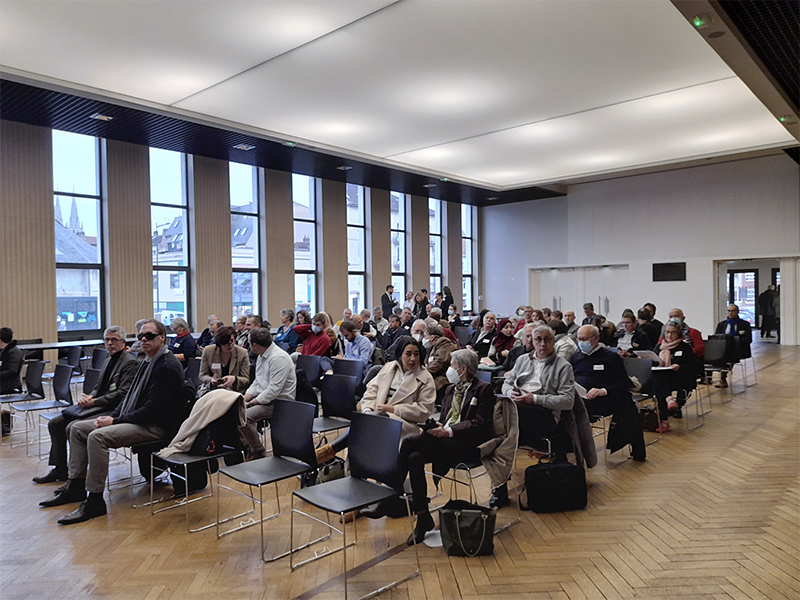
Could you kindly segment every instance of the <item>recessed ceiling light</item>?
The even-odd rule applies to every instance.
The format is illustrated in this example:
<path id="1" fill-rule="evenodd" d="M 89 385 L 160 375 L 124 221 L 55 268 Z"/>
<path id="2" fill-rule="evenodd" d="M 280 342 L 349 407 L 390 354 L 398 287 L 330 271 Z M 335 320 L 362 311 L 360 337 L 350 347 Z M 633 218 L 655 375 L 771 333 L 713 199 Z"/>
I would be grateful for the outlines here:
<path id="1" fill-rule="evenodd" d="M 343 171 L 348 171 L 353 169 L 353 167 L 348 165 L 340 165 L 342 166 L 337 166 L 336 169 Z"/>
<path id="2" fill-rule="evenodd" d="M 725 35 L 725 31 L 715 31 L 717 32 L 713 32 L 707 37 L 714 39 L 720 38 L 721 37 Z"/>
<path id="3" fill-rule="evenodd" d="M 498 197 L 487 197 L 486 200 L 489 201 L 495 201 L 499 199 Z"/>
<path id="4" fill-rule="evenodd" d="M 430 183 L 428 184 L 423 184 L 422 188 L 423 187 L 429 189 L 437 187 L 436 186 L 436 184 L 432 184 Z"/>
<path id="5" fill-rule="evenodd" d="M 282 145 L 289 147 L 295 147 L 297 143 L 289 141 L 285 141 L 281 143 L 283 144 Z"/>
<path id="6" fill-rule="evenodd" d="M 249 151 L 255 149 L 254 145 L 247 144 L 241 143 L 243 144 L 238 144 L 232 147 L 236 149 L 244 151 Z"/>
<path id="7" fill-rule="evenodd" d="M 444 182 L 448 182 L 450 181 L 449 178 L 445 177 L 439 179 L 441 180 L 439 181 Z"/>
<path id="8" fill-rule="evenodd" d="M 90 118 L 106 122 L 112 121 L 114 117 L 106 115 L 101 114 L 96 112 L 90 116 Z"/>

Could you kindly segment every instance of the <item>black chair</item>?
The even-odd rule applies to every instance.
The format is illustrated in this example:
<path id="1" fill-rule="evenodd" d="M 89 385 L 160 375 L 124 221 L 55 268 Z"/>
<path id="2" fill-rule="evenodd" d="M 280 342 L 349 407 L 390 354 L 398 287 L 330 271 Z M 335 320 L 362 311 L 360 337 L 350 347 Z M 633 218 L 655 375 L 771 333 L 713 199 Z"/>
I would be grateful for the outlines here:
<path id="1" fill-rule="evenodd" d="M 313 561 L 341 550 L 343 554 L 344 599 L 348 599 L 348 575 L 346 549 L 357 542 L 357 527 L 353 523 L 354 541 L 348 544 L 346 536 L 347 525 L 344 518 L 346 514 L 373 504 L 402 496 L 396 489 L 401 485 L 398 469 L 398 449 L 401 432 L 401 421 L 370 414 L 353 413 L 351 417 L 352 425 L 349 440 L 349 452 L 350 476 L 293 491 L 290 533 L 290 568 L 294 570 Z M 298 563 L 294 563 L 294 513 L 306 516 L 343 535 L 341 547 L 319 552 L 313 557 Z M 340 515 L 341 529 L 293 507 L 296 498 L 326 512 Z M 367 598 L 405 582 L 421 573 L 417 544 L 414 544 L 417 566 L 415 571 L 362 597 Z M 407 496 L 404 496 L 411 526 L 413 533 L 414 519 Z M 366 570 L 361 567 L 356 567 L 357 571 Z"/>
<path id="2" fill-rule="evenodd" d="M 25 445 L 29 445 L 29 432 L 35 429 L 34 413 L 41 411 L 45 411 L 58 409 L 62 409 L 73 404 L 73 400 L 71 392 L 71 378 L 73 371 L 73 367 L 69 365 L 57 364 L 55 370 L 53 380 L 53 386 L 54 400 L 44 400 L 36 402 L 27 402 L 10 404 L 13 410 L 12 417 L 22 420 L 23 418 L 15 413 L 23 413 L 26 425 L 25 430 Z"/>
<path id="3" fill-rule="evenodd" d="M 185 369 L 185 379 L 193 383 L 197 389 L 201 384 L 199 376 L 201 364 L 201 359 L 197 357 L 193 357 L 187 361 L 187 365 Z"/>
<path id="4" fill-rule="evenodd" d="M 45 395 L 42 380 L 45 366 L 48 361 L 40 360 L 38 361 L 30 361 L 26 363 L 27 367 L 25 378 L 25 390 L 23 393 L 11 394 L 0 396 L 0 404 L 5 404 L 36 401 L 44 399 Z"/>
<path id="5" fill-rule="evenodd" d="M 632 399 L 636 404 L 640 406 L 645 403 L 652 405 L 661 424 L 662 416 L 659 410 L 657 401 L 653 395 L 653 389 L 654 381 L 652 369 L 652 360 L 628 357 L 622 357 L 623 362 L 628 376 L 631 380 L 638 382 L 639 386 L 638 391 L 631 390 Z M 658 433 L 656 438 L 645 445 L 651 445 L 659 441 L 663 438 L 663 434 Z M 607 465 L 607 448 L 605 448 L 606 455 L 605 459 Z"/>
<path id="6" fill-rule="evenodd" d="M 44 352 L 40 349 L 35 350 L 23 350 L 23 361 L 41 361 L 44 357 Z M 33 344 L 40 344 L 43 342 L 42 338 L 33 338 L 29 339 L 17 339 L 18 346 Z"/>
<path id="7" fill-rule="evenodd" d="M 347 375 L 359 378 L 359 379 L 363 378 L 364 366 L 361 361 L 339 358 L 335 358 L 333 362 L 333 366 L 332 368 L 333 374 L 343 375 Z"/>
<path id="8" fill-rule="evenodd" d="M 356 405 L 355 391 L 357 383 L 357 378 L 351 376 L 331 374 L 325 376 L 321 382 L 321 393 L 322 417 L 318 417 L 314 420 L 313 433 L 322 433 L 348 427 L 350 423 L 349 418 Z"/>
<path id="9" fill-rule="evenodd" d="M 708 338 L 705 342 L 705 351 L 703 359 L 704 364 L 703 368 L 708 376 L 710 382 L 712 372 L 725 373 L 731 375 L 728 390 L 728 401 L 732 400 L 733 390 L 733 368 L 735 364 L 740 364 L 740 351 L 735 339 L 729 335 L 720 334 Z M 744 382 L 746 390 L 746 378 Z M 742 369 L 744 373 L 743 365 Z"/>
<path id="10" fill-rule="evenodd" d="M 319 379 L 321 368 L 320 364 L 321 358 L 320 356 L 306 355 L 297 355 L 296 369 L 302 370 L 306 373 L 308 381 L 313 384 Z"/>
<path id="11" fill-rule="evenodd" d="M 103 348 L 94 348 L 91 358 L 91 368 L 99 371 L 107 358 L 108 358 L 108 351 Z"/>
<path id="12" fill-rule="evenodd" d="M 317 467 L 312 435 L 312 429 L 314 417 L 314 407 L 302 402 L 282 400 L 275 400 L 273 404 L 274 408 L 271 424 L 272 456 L 236 465 L 223 467 L 217 472 L 217 538 L 257 524 L 261 526 L 261 554 L 263 562 L 271 562 L 288 555 L 289 551 L 265 559 L 264 522 L 280 515 L 280 503 L 278 489 L 278 482 L 309 472 Z M 259 504 L 260 514 L 258 521 L 251 520 L 221 533 L 219 525 L 239 517 L 229 517 L 220 521 L 220 498 L 222 489 L 227 489 L 238 493 Z M 271 515 L 264 517 L 263 486 L 274 483 L 275 489 L 276 511 Z M 219 483 L 221 474 L 250 487 L 250 494 L 245 494 Z M 252 486 L 258 487 L 258 499 L 252 494 Z M 324 537 L 311 543 L 329 538 L 330 534 Z"/>
<path id="13" fill-rule="evenodd" d="M 466 326 L 458 326 L 453 329 L 453 331 L 461 348 L 466 346 L 470 337 L 472 332 L 470 327 Z"/>
<path id="14" fill-rule="evenodd" d="M 210 493 L 189 500 L 189 496 L 196 490 L 191 490 L 190 469 L 194 471 L 194 466 L 203 463 L 205 473 L 213 473 L 218 467 L 219 458 L 233 457 L 237 461 L 243 460 L 241 445 L 239 441 L 238 424 L 239 404 L 245 402 L 240 394 L 238 399 L 224 415 L 207 426 L 218 433 L 214 443 L 215 450 L 210 453 L 177 452 L 164 457 L 156 452 L 150 453 L 150 497 L 151 515 L 184 506 L 187 528 L 190 533 L 201 531 L 216 526 L 216 520 L 205 525 L 192 529 L 190 524 L 189 505 L 213 495 L 213 485 L 207 477 L 207 485 L 211 485 Z M 154 499 L 154 483 L 156 471 L 161 472 L 168 470 L 172 478 L 182 481 L 183 494 L 177 494 L 170 498 Z M 155 504 L 175 500 L 174 504 L 155 510 Z M 214 427 L 219 422 L 223 427 Z"/>

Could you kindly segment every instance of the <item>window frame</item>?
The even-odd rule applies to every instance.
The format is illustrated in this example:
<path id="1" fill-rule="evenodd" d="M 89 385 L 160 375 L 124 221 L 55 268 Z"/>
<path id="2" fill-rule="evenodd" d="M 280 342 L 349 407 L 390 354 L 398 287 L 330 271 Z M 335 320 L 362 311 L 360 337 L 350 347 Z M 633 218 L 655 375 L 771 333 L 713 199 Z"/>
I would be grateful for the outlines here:
<path id="1" fill-rule="evenodd" d="M 350 218 L 350 206 L 346 208 L 347 249 L 348 257 L 348 307 L 355 313 L 364 308 L 369 308 L 367 301 L 366 277 L 367 269 L 367 187 L 349 183 L 345 185 L 346 196 L 349 189 L 355 188 L 356 192 L 361 189 L 362 201 L 360 204 L 360 223 L 351 223 Z M 351 269 L 350 262 L 350 238 L 349 229 L 356 229 L 361 231 L 361 243 L 362 269 Z M 352 287 L 349 283 L 351 277 L 356 277 L 360 279 L 363 298 L 361 298 L 361 309 L 356 306 L 351 306 L 350 289 Z"/>
<path id="2" fill-rule="evenodd" d="M 396 278 L 402 278 L 403 286 L 401 291 L 395 291 L 395 299 L 398 300 L 398 306 L 401 306 L 405 300 L 405 294 L 408 287 L 408 276 L 407 278 L 408 264 L 407 244 L 408 238 L 408 211 L 407 211 L 409 195 L 401 192 L 390 192 L 390 214 L 391 212 L 391 202 L 393 197 L 397 194 L 398 200 L 399 212 L 403 214 L 402 223 L 402 228 L 395 228 L 390 215 L 390 244 L 393 243 L 393 234 L 398 233 L 403 235 L 403 246 L 399 251 L 403 258 L 403 266 L 406 268 L 402 271 L 397 271 L 393 268 L 394 264 L 391 265 L 391 278 L 393 286 Z M 387 320 L 389 315 L 384 315 Z"/>
<path id="3" fill-rule="evenodd" d="M 442 201 L 429 196 L 428 201 L 429 219 L 428 217 L 429 230 L 428 234 L 429 240 L 429 285 L 428 298 L 433 299 L 436 293 L 442 290 L 443 237 L 442 233 L 443 229 L 443 218 L 442 214 L 443 210 Z M 435 211 L 438 223 L 438 233 L 431 231 L 431 220 L 432 203 L 437 203 L 437 208 Z M 438 246 L 439 250 L 438 271 L 434 269 L 435 265 L 430 263 L 433 252 L 435 241 L 438 241 Z"/>
<path id="4" fill-rule="evenodd" d="M 246 267 L 233 265 L 233 238 L 231 242 L 231 267 L 232 271 L 231 282 L 233 316 L 233 323 L 242 315 L 237 314 L 236 297 L 234 292 L 236 275 L 248 273 L 254 276 L 253 287 L 253 293 L 252 312 L 244 314 L 258 314 L 262 305 L 261 288 L 261 267 L 262 263 L 261 258 L 262 253 L 261 224 L 260 200 L 262 188 L 261 189 L 260 167 L 245 164 L 234 161 L 229 161 L 229 195 L 231 190 L 233 178 L 231 171 L 231 164 L 243 165 L 251 168 L 253 196 L 252 200 L 253 212 L 247 212 L 233 209 L 231 203 L 230 214 L 232 219 L 236 216 L 253 218 L 255 223 L 254 232 L 250 235 L 257 240 L 257 246 L 254 253 L 256 266 Z M 237 229 L 235 235 L 241 230 Z"/>
<path id="5" fill-rule="evenodd" d="M 461 308 L 462 314 L 470 313 L 474 313 L 475 295 L 475 249 L 476 245 L 475 232 L 475 216 L 472 205 L 467 204 L 461 204 L 461 229 L 462 263 L 462 297 Z M 465 240 L 469 240 L 469 262 L 470 266 L 469 273 L 466 272 L 464 266 L 464 254 Z M 466 211 L 469 215 L 469 228 L 468 235 L 464 235 L 464 214 Z M 465 293 L 466 282 L 469 282 L 469 305 L 466 306 Z"/>
<path id="6" fill-rule="evenodd" d="M 313 276 L 313 298 L 309 298 L 309 311 L 312 319 L 318 309 L 319 286 L 317 230 L 318 202 L 319 196 L 317 186 L 318 181 L 315 177 L 292 172 L 292 201 L 294 210 L 294 204 L 295 176 L 300 177 L 304 177 L 309 179 L 309 188 L 314 191 L 310 202 L 313 206 L 312 217 L 308 218 L 298 217 L 293 213 L 292 231 L 293 235 L 293 253 L 292 260 L 294 271 L 294 286 L 293 290 L 294 302 L 294 309 L 296 314 L 299 310 L 297 302 L 297 276 Z M 309 224 L 314 237 L 313 244 L 313 268 L 309 269 L 297 268 L 295 260 L 294 251 L 297 241 L 294 236 L 295 234 L 295 223 L 299 222 Z"/>

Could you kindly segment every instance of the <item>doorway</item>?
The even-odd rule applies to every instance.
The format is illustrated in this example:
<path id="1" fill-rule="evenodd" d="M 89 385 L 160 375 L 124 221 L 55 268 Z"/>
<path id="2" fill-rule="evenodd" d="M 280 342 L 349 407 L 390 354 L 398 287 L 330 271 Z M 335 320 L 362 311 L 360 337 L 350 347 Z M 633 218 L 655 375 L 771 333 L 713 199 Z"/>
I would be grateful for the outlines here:
<path id="1" fill-rule="evenodd" d="M 744 269 L 727 270 L 728 281 L 727 286 L 727 299 L 729 304 L 736 304 L 739 308 L 739 317 L 749 322 L 754 329 L 757 326 L 758 310 L 756 299 L 758 294 L 759 286 L 759 271 L 755 269 L 750 270 Z"/>

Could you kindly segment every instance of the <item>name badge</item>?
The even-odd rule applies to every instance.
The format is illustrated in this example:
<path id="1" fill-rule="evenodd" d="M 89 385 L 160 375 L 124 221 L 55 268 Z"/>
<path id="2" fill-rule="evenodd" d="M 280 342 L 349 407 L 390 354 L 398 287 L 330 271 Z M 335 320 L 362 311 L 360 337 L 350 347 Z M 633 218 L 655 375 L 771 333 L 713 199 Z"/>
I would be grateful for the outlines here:
<path id="1" fill-rule="evenodd" d="M 213 370 L 221 370 L 221 363 L 212 363 L 211 368 Z"/>
<path id="2" fill-rule="evenodd" d="M 596 371 L 603 371 L 604 369 L 604 365 L 602 364 L 597 364 L 593 366 L 593 369 Z"/>
<path id="3" fill-rule="evenodd" d="M 116 383 L 111 383 L 109 387 L 109 391 L 114 391 L 118 388 L 117 387 Z"/>
<path id="4" fill-rule="evenodd" d="M 638 347 L 639 345 L 639 344 L 634 342 L 633 344 L 632 342 L 632 347 Z"/>
<path id="5" fill-rule="evenodd" d="M 678 357 L 682 356 L 683 352 L 681 351 L 676 351 L 674 354 L 674 356 Z"/>
<path id="6" fill-rule="evenodd" d="M 471 400 L 470 405 L 471 406 L 477 406 L 478 402 L 478 401 L 477 397 L 475 397 Z"/>
<path id="7" fill-rule="evenodd" d="M 177 343 L 172 347 L 176 348 L 180 348 L 181 344 L 179 343 Z"/>
<path id="8" fill-rule="evenodd" d="M 744 330 L 740 330 L 739 333 L 739 335 L 745 335 L 745 331 Z"/>

